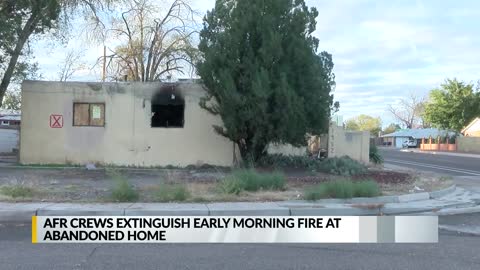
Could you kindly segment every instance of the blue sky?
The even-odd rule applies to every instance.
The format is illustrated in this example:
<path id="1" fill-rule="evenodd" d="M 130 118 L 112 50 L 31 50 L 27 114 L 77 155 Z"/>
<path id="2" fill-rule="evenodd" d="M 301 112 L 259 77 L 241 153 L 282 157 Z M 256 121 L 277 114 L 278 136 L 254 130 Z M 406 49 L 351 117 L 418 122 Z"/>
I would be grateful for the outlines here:
<path id="1" fill-rule="evenodd" d="M 340 113 L 346 119 L 362 113 L 382 117 L 384 127 L 394 120 L 386 110 L 389 104 L 395 104 L 398 100 L 412 92 L 419 96 L 425 96 L 428 91 L 442 83 L 445 78 L 454 78 L 474 83 L 480 80 L 480 1 L 472 0 L 441 1 L 432 0 L 306 0 L 309 6 L 315 6 L 319 11 L 315 36 L 320 39 L 319 51 L 325 50 L 333 55 L 337 86 L 334 93 L 336 100 L 340 101 L 341 107 Z M 82 43 L 80 38 L 75 38 L 65 47 L 48 48 L 45 42 L 40 42 L 33 48 L 44 79 L 56 79 L 60 64 L 68 48 L 78 48 Z M 102 54 L 102 47 L 90 45 L 84 49 L 83 61 L 90 67 Z M 100 76 L 99 69 L 85 69 L 76 74 L 72 80 L 98 80 Z M 191 0 L 193 7 L 203 14 L 214 6 L 215 0 Z"/>

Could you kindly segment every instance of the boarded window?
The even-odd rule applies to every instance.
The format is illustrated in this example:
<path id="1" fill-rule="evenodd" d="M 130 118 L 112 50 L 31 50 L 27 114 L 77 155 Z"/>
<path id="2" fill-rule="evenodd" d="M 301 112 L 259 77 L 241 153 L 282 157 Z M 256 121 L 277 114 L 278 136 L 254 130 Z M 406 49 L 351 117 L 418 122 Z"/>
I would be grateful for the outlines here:
<path id="1" fill-rule="evenodd" d="M 73 114 L 73 126 L 105 126 L 105 104 L 101 103 L 74 103 Z"/>

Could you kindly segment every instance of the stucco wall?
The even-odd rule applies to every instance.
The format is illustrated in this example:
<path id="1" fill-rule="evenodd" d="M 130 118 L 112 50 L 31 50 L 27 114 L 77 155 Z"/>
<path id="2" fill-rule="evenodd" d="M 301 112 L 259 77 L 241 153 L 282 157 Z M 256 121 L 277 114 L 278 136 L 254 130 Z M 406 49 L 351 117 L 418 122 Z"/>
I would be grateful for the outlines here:
<path id="1" fill-rule="evenodd" d="M 163 166 L 168 165 L 185 166 L 193 164 L 208 164 L 226 166 L 232 165 L 234 149 L 232 143 L 214 132 L 212 124 L 221 125 L 221 120 L 200 108 L 198 102 L 204 92 L 200 85 L 186 82 L 177 84 L 177 90 L 181 92 L 185 100 L 185 123 L 183 128 L 154 128 L 150 126 L 152 96 L 162 87 L 161 83 L 72 83 L 25 81 L 22 87 L 22 112 L 20 162 L 24 164 L 62 164 L 66 163 L 79 164 L 93 163 L 138 166 Z M 105 103 L 105 127 L 81 127 L 73 126 L 73 102 Z M 63 115 L 64 128 L 51 128 L 49 123 L 51 114 Z"/>
<path id="2" fill-rule="evenodd" d="M 353 159 L 360 161 L 364 163 L 369 163 L 369 138 L 370 136 L 368 131 L 345 131 L 343 128 L 331 123 L 329 130 L 328 149 L 328 157 L 339 157 L 347 155 Z"/>
<path id="3" fill-rule="evenodd" d="M 457 151 L 462 152 L 480 153 L 480 137 L 457 137 Z"/>
<path id="4" fill-rule="evenodd" d="M 306 147 L 296 147 L 292 145 L 288 144 L 270 144 L 267 151 L 270 154 L 280 154 L 292 156 L 301 156 L 306 155 Z"/>

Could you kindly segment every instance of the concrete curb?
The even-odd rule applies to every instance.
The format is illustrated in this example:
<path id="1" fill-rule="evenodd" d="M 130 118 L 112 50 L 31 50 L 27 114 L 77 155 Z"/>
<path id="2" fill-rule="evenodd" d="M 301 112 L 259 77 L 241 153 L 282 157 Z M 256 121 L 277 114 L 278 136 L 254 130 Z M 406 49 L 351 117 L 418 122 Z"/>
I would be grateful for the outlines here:
<path id="1" fill-rule="evenodd" d="M 315 201 L 315 203 L 320 204 L 363 204 L 396 203 L 409 202 L 422 200 L 435 199 L 445 196 L 452 193 L 456 191 L 456 185 L 452 185 L 444 189 L 436 191 L 430 192 L 412 193 L 408 194 L 388 196 L 384 196 L 369 198 L 363 198 L 341 199 L 323 199 Z M 291 201 L 294 202 L 307 202 L 305 201 Z"/>
<path id="2" fill-rule="evenodd" d="M 430 194 L 427 192 L 423 192 L 421 193 L 414 193 L 402 195 L 398 196 L 398 201 L 403 203 L 404 202 L 410 202 L 415 201 L 426 200 L 430 199 Z"/>
<path id="3" fill-rule="evenodd" d="M 290 208 L 280 206 L 276 203 L 265 203 L 243 202 L 237 203 L 215 203 L 207 204 L 209 211 L 209 216 L 291 216 Z"/>
<path id="4" fill-rule="evenodd" d="M 448 215 L 467 214 L 480 213 L 480 206 L 474 206 L 470 205 L 470 207 L 458 208 L 449 208 L 443 209 L 440 211 L 436 212 L 436 215 L 440 216 L 444 215 Z"/>
<path id="5" fill-rule="evenodd" d="M 430 199 L 436 199 L 447 195 L 453 193 L 456 189 L 457 188 L 456 185 L 453 185 L 449 187 L 441 190 L 430 192 L 429 191 L 429 195 Z"/>
<path id="6" fill-rule="evenodd" d="M 153 204 L 143 203 L 135 203 L 126 208 L 125 207 L 124 215 L 127 216 L 209 216 L 209 208 L 204 204 L 189 204 L 167 203 L 157 203 Z"/>
<path id="7" fill-rule="evenodd" d="M 439 229 L 451 232 L 461 233 L 476 236 L 480 236 L 480 230 L 475 228 L 465 227 L 464 228 L 456 226 L 444 225 L 439 225 Z"/>
<path id="8" fill-rule="evenodd" d="M 420 204 L 415 205 L 415 201 L 422 201 L 427 202 L 432 198 L 437 198 L 453 192 L 457 189 L 453 186 L 433 194 L 427 193 L 419 193 L 396 196 L 390 196 L 374 198 L 356 198 L 348 200 L 322 200 L 314 202 L 302 201 L 267 202 L 262 203 L 250 202 L 210 203 L 205 204 L 155 203 L 115 203 L 93 204 L 53 203 L 0 203 L 0 221 L 14 221 L 23 222 L 30 221 L 32 216 L 157 216 L 278 216 L 310 216 L 333 215 L 342 216 L 391 215 L 428 212 L 454 207 L 457 212 L 463 205 L 445 201 L 442 205 L 432 204 L 427 206 Z M 411 206 L 407 204 L 413 202 Z M 468 207 L 473 205 L 464 205 Z"/>
<path id="9" fill-rule="evenodd" d="M 37 215 L 37 212 L 42 209 L 53 204 L 54 203 L 0 203 L 0 221 L 10 221 L 17 222 L 30 221 L 32 216 Z"/>
<path id="10" fill-rule="evenodd" d="M 226 205 L 217 204 L 215 205 L 199 205 L 193 208 L 186 207 L 175 207 L 150 205 L 143 208 L 140 208 L 134 205 L 126 208 L 117 207 L 109 209 L 104 206 L 90 205 L 83 205 L 84 208 L 76 207 L 70 208 L 58 205 L 51 209 L 47 208 L 39 208 L 32 205 L 28 207 L 21 207 L 11 206 L 10 210 L 0 209 L 0 222 L 10 221 L 17 222 L 26 222 L 30 221 L 32 216 L 135 216 L 320 216 L 324 215 L 331 216 L 362 216 L 391 215 L 415 213 L 437 210 L 439 207 L 424 207 L 384 208 L 381 204 L 375 207 L 365 207 L 361 205 L 354 206 L 344 205 L 336 205 L 325 207 L 294 206 L 290 207 L 282 206 L 262 206 L 251 209 L 242 206 L 238 207 L 234 203 Z"/>
<path id="11" fill-rule="evenodd" d="M 127 204 L 123 203 L 95 204 L 81 204 L 64 203 L 60 204 L 53 204 L 37 210 L 36 213 L 39 216 L 121 216 L 125 215 L 125 209 L 132 205 L 132 203 Z"/>
<path id="12" fill-rule="evenodd" d="M 437 155 L 451 156 L 464 157 L 476 158 L 480 158 L 480 156 L 479 154 L 461 153 L 453 152 L 433 151 L 425 151 L 409 149 L 401 149 L 400 152 L 407 152 L 424 154 Z"/>

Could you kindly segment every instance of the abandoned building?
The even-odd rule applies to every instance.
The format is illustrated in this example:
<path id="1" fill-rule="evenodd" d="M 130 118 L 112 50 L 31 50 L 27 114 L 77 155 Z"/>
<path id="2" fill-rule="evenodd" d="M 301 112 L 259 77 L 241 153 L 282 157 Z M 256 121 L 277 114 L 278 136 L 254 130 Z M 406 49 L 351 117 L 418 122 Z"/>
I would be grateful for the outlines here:
<path id="1" fill-rule="evenodd" d="M 24 164 L 84 164 L 89 163 L 142 166 L 209 164 L 228 166 L 232 165 L 234 146 L 230 141 L 214 132 L 212 125 L 222 123 L 219 119 L 199 107 L 199 99 L 204 92 L 200 85 L 192 82 L 166 83 L 101 83 L 24 81 L 22 88 L 22 122 L 20 144 L 20 162 Z"/>
<path id="2" fill-rule="evenodd" d="M 202 85 L 193 81 L 182 81 L 174 83 L 153 82 L 149 83 L 131 82 L 111 83 L 23 81 L 22 89 L 22 117 L 20 137 L 20 164 L 83 164 L 92 163 L 104 165 L 138 166 L 142 167 L 174 165 L 182 166 L 208 164 L 222 166 L 230 166 L 240 159 L 238 148 L 234 143 L 216 133 L 212 126 L 223 124 L 219 117 L 210 114 L 199 106 L 199 100 L 205 93 Z M 328 156 L 337 156 L 348 155 L 362 162 L 368 162 L 368 134 L 348 132 L 339 127 L 330 127 L 328 143 Z M 305 149 L 279 145 L 272 147 L 272 152 L 294 155 L 301 155 L 306 153 Z"/>

